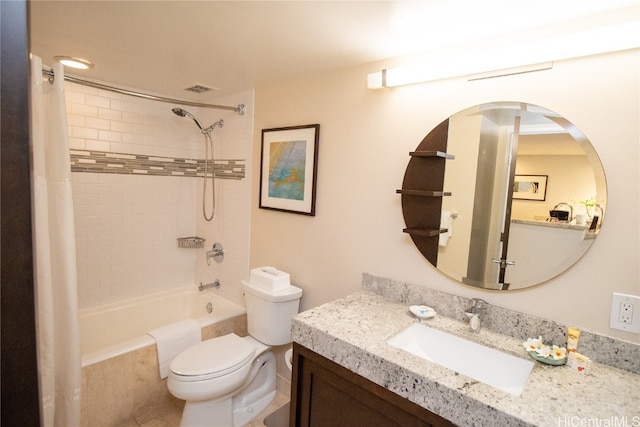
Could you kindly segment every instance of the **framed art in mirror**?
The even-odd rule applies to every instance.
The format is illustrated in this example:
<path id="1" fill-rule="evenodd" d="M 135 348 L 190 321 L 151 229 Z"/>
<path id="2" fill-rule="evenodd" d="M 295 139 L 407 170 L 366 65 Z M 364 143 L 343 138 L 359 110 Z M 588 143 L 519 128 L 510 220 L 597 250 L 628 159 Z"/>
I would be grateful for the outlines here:
<path id="1" fill-rule="evenodd" d="M 548 177 L 547 175 L 515 175 L 515 178 L 513 194 L 513 199 L 544 201 L 546 200 L 546 193 Z"/>

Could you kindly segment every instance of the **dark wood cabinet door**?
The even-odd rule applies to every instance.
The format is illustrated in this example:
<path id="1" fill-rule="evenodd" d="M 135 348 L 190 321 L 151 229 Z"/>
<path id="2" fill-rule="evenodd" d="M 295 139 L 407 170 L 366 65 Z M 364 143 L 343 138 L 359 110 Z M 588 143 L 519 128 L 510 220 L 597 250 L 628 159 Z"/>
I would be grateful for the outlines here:
<path id="1" fill-rule="evenodd" d="M 290 425 L 297 427 L 365 427 L 398 427 L 454 426 L 449 421 L 421 407 L 366 379 L 300 345 L 294 343 L 294 349 Z"/>

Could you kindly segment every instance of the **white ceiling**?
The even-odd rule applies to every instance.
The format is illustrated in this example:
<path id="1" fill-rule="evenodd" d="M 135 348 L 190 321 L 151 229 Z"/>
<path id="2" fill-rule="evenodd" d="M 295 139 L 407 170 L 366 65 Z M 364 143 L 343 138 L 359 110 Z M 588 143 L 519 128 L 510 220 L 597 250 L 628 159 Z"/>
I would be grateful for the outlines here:
<path id="1" fill-rule="evenodd" d="M 95 64 L 95 68 L 86 71 L 68 70 L 69 74 L 125 88 L 182 99 L 203 102 L 222 94 L 273 85 L 292 79 L 420 52 L 427 58 L 451 52 L 532 40 L 552 34 L 558 34 L 606 25 L 622 12 L 637 16 L 639 0 L 427 0 L 412 2 L 390 1 L 92 1 L 30 1 L 31 51 L 50 65 L 55 54 L 86 58 Z M 196 82 L 220 90 L 212 94 L 196 95 L 183 90 Z"/>

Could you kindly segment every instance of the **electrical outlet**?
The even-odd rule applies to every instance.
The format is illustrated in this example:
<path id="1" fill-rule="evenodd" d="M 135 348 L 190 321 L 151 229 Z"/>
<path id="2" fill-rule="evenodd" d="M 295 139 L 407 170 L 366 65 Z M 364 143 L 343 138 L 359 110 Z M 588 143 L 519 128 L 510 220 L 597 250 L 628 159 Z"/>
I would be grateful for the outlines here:
<path id="1" fill-rule="evenodd" d="M 622 323 L 628 324 L 632 324 L 633 309 L 634 305 L 631 303 L 624 302 L 620 304 L 619 318 L 619 322 Z"/>
<path id="2" fill-rule="evenodd" d="M 613 293 L 611 306 L 610 327 L 612 328 L 635 333 L 640 334 L 640 296 L 636 296 L 618 293 Z"/>

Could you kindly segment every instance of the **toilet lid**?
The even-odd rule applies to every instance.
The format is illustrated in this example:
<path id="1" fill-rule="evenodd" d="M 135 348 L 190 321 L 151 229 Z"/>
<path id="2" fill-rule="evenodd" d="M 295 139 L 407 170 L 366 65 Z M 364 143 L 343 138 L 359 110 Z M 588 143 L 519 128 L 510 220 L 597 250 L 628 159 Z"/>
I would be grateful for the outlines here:
<path id="1" fill-rule="evenodd" d="M 253 358 L 255 353 L 255 347 L 245 340 L 232 333 L 204 341 L 189 348 L 177 356 L 170 364 L 170 369 L 172 373 L 188 381 L 190 376 L 192 380 L 199 380 L 213 378 L 225 375 L 236 370 L 250 362 Z"/>

